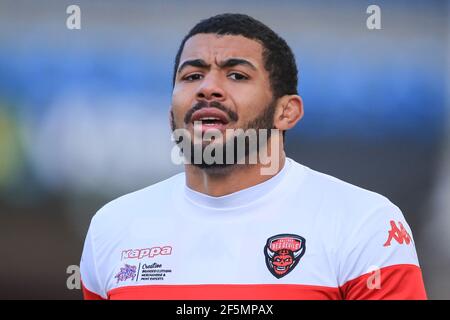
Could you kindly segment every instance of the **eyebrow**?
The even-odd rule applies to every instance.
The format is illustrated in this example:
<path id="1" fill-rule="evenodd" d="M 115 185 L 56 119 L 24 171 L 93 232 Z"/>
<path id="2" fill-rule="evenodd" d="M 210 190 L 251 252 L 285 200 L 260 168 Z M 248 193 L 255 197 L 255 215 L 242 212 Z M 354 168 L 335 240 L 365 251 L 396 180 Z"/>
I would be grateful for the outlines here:
<path id="1" fill-rule="evenodd" d="M 224 68 L 228 68 L 233 67 L 238 65 L 242 65 L 247 66 L 254 70 L 258 70 L 257 69 L 252 63 L 247 60 L 239 58 L 231 58 L 224 61 L 219 64 L 219 67 Z M 194 59 L 192 60 L 187 60 L 182 63 L 178 69 L 177 73 L 180 73 L 185 67 L 190 66 L 202 68 L 208 68 L 211 66 L 202 59 Z"/>
<path id="2" fill-rule="evenodd" d="M 239 58 L 231 58 L 222 62 L 222 63 L 218 66 L 222 68 L 233 67 L 238 65 L 242 65 L 247 66 L 254 70 L 256 70 L 256 68 L 252 63 L 247 60 Z"/>

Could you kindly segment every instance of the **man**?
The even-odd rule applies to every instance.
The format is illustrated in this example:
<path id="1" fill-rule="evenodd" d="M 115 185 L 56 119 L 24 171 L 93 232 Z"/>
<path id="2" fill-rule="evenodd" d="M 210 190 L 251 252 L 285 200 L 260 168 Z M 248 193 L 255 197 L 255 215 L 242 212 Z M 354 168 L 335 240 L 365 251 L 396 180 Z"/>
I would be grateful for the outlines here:
<path id="1" fill-rule="evenodd" d="M 385 197 L 349 184 L 306 167 L 286 157 L 283 149 L 284 132 L 294 127 L 303 115 L 303 103 L 297 92 L 297 68 L 292 52 L 284 40 L 262 23 L 248 16 L 239 14 L 223 14 L 206 19 L 195 26 L 182 41 L 175 62 L 170 120 L 176 141 L 186 161 L 185 172 L 162 182 L 122 197 L 104 206 L 93 218 L 86 238 L 81 264 L 81 275 L 85 298 L 90 299 L 426 299 L 426 294 L 411 232 L 400 210 Z M 235 146 L 244 136 L 244 152 Z M 244 134 L 252 130 L 258 133 L 257 137 Z M 258 161 L 249 161 L 256 153 Z M 201 157 L 196 159 L 196 151 L 200 151 Z"/>

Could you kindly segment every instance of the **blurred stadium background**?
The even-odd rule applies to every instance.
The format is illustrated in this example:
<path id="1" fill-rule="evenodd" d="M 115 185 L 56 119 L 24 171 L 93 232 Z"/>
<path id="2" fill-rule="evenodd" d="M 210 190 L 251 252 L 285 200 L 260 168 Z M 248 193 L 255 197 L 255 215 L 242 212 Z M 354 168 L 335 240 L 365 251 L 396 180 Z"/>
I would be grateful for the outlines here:
<path id="1" fill-rule="evenodd" d="M 85 234 L 91 217 L 102 205 L 118 196 L 151 184 L 182 170 L 170 162 L 171 139 L 167 116 L 170 102 L 173 59 L 181 39 L 196 22 L 217 13 L 230 12 L 247 13 L 266 23 L 286 39 L 295 52 L 300 72 L 299 91 L 305 101 L 305 117 L 298 127 L 287 135 L 288 156 L 308 166 L 385 195 L 401 208 L 412 227 L 429 297 L 435 299 L 450 299 L 450 7 L 449 1 L 256 1 L 48 1 L 0 0 L 0 298 L 51 299 L 80 299 L 80 290 L 67 290 L 68 265 L 78 265 Z M 382 30 L 368 30 L 366 8 L 371 4 L 380 5 L 382 15 Z M 66 9 L 71 3 L 81 6 L 81 30 L 68 30 Z"/>

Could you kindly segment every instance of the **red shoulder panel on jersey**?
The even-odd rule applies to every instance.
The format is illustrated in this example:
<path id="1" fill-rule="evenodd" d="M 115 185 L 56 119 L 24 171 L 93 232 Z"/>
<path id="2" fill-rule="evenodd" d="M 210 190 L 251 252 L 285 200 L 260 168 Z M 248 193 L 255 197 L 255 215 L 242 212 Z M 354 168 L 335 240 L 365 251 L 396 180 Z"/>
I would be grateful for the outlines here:
<path id="1" fill-rule="evenodd" d="M 386 267 L 363 275 L 344 284 L 340 289 L 344 298 L 350 300 L 425 300 L 427 298 L 420 267 L 408 264 L 400 264 Z"/>

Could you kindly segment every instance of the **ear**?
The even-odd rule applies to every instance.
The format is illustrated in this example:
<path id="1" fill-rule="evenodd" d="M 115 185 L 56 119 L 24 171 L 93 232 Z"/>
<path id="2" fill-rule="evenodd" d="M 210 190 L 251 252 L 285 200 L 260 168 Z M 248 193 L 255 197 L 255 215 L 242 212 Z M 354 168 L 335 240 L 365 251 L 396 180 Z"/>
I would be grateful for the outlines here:
<path id="1" fill-rule="evenodd" d="M 288 130 L 294 127 L 297 123 L 304 115 L 303 104 L 302 98 L 298 95 L 285 95 L 278 100 L 276 108 L 274 122 L 274 127 L 282 131 Z"/>

